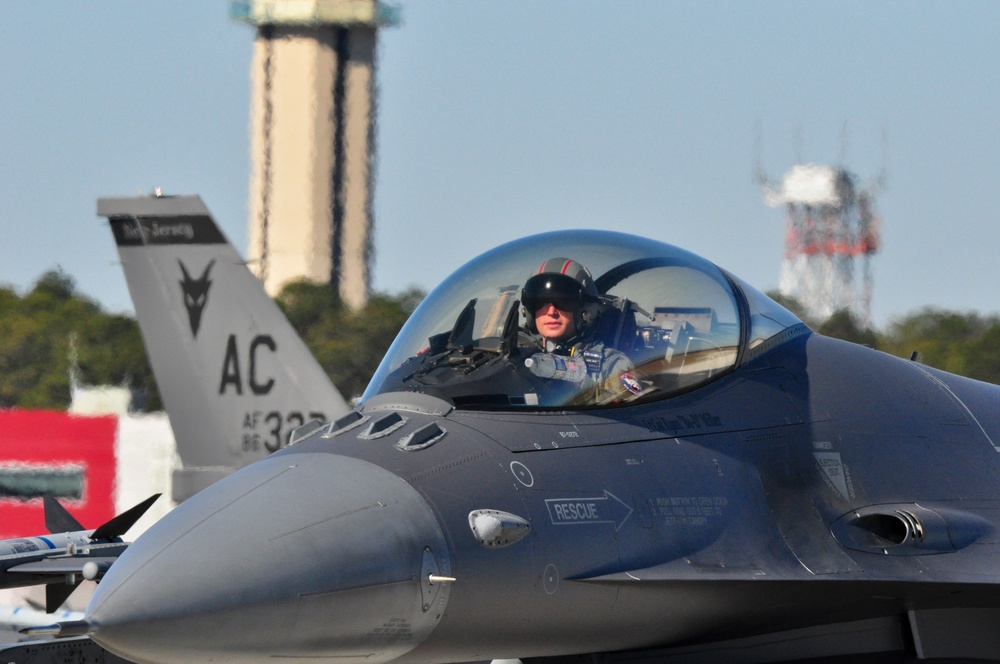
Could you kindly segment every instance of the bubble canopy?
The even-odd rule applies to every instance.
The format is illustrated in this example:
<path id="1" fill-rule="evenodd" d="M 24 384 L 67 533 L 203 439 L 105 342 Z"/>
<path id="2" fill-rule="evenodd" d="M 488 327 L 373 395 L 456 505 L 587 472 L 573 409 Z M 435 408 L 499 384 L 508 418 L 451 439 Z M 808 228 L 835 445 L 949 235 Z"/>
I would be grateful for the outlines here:
<path id="1" fill-rule="evenodd" d="M 476 409 L 591 408 L 664 398 L 687 391 L 723 375 L 736 366 L 747 349 L 800 322 L 793 315 L 756 290 L 731 277 L 706 260 L 671 245 L 631 235 L 605 231 L 560 231 L 531 236 L 505 244 L 466 263 L 427 296 L 399 333 L 365 391 L 363 399 L 385 392 L 410 391 L 427 393 L 448 400 L 458 408 Z M 586 267 L 594 277 L 600 299 L 596 321 L 589 330 L 589 342 L 625 355 L 628 368 L 613 375 L 573 381 L 539 377 L 526 368 L 543 349 L 543 339 L 528 332 L 526 316 L 534 314 L 520 307 L 521 290 L 526 280 L 538 272 L 539 266 L 554 257 L 569 257 Z"/>

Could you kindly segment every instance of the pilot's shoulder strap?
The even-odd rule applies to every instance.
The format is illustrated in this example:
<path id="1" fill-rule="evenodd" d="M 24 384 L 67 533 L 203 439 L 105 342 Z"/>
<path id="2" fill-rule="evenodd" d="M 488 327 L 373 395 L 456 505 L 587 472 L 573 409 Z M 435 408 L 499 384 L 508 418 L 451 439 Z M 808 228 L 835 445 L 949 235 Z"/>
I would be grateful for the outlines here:
<path id="1" fill-rule="evenodd" d="M 600 342 L 584 347 L 581 354 L 587 367 L 588 373 L 595 374 L 600 374 L 602 370 L 604 361 L 604 344 Z"/>

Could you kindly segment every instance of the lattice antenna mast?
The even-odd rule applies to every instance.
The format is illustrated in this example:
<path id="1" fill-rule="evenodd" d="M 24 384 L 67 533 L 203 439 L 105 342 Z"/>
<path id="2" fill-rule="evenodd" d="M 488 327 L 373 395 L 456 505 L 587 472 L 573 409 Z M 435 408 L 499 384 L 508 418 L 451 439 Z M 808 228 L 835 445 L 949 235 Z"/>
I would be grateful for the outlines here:
<path id="1" fill-rule="evenodd" d="M 874 187 L 860 190 L 855 176 L 843 168 L 817 164 L 797 164 L 786 173 L 778 186 L 762 183 L 765 202 L 772 207 L 784 206 L 787 213 L 785 251 L 779 287 L 782 294 L 796 299 L 804 306 L 808 315 L 817 320 L 824 320 L 838 310 L 849 310 L 865 328 L 871 326 L 872 275 L 870 259 L 879 249 L 879 220 L 875 207 Z"/>

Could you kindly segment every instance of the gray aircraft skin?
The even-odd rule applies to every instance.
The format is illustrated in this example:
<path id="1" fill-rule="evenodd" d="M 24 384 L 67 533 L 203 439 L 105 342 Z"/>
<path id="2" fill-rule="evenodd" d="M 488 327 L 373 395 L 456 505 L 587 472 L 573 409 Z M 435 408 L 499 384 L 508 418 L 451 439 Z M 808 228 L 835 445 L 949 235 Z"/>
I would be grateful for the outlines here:
<path id="1" fill-rule="evenodd" d="M 173 430 L 183 467 L 173 474 L 172 499 L 179 503 L 215 481 L 287 444 L 289 431 L 313 419 L 336 419 L 349 411 L 344 400 L 285 317 L 214 222 L 205 204 L 196 196 L 151 196 L 145 197 L 98 199 L 97 213 L 109 220 L 152 369 Z"/>
<path id="2" fill-rule="evenodd" d="M 427 297 L 400 333 L 355 410 L 327 424 L 302 427 L 289 445 L 200 491 L 143 534 L 106 572 L 77 630 L 127 660 L 144 663 L 318 661 L 416 664 L 507 658 L 531 661 L 770 661 L 876 653 L 901 659 L 1000 657 L 996 621 L 1000 613 L 1000 388 L 817 334 L 759 291 L 693 254 L 659 242 L 612 232 L 569 231 L 543 234 L 504 245 L 469 262 Z M 570 382 L 534 376 L 524 362 L 539 352 L 517 300 L 525 280 L 551 257 L 570 257 L 589 268 L 603 297 L 597 333 L 629 357 L 635 368 L 614 378 L 622 389 L 598 390 L 593 381 Z"/>

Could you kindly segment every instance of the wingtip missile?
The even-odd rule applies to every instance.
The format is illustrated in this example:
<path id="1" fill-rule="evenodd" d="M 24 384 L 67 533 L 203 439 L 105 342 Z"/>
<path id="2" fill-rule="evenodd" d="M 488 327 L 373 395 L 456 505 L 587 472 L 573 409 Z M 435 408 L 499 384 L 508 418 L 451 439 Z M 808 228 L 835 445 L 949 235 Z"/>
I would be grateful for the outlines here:
<path id="1" fill-rule="evenodd" d="M 47 495 L 44 499 L 46 522 L 50 535 L 43 538 L 21 538 L 0 541 L 0 587 L 15 587 L 42 584 L 46 586 L 45 609 L 50 613 L 57 610 L 83 580 L 100 580 L 116 558 L 129 544 L 120 539 L 162 494 L 155 494 L 132 508 L 114 517 L 93 531 L 86 530 L 55 498 Z"/>

